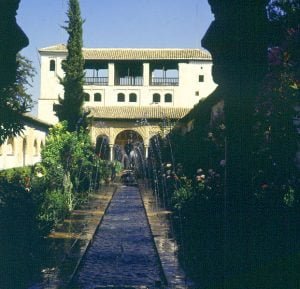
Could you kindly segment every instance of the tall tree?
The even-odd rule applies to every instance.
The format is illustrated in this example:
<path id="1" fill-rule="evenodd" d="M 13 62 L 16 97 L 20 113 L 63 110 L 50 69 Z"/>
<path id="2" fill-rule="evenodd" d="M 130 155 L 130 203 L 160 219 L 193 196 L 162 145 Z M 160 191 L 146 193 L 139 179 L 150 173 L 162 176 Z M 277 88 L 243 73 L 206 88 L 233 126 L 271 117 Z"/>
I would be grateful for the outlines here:
<path id="1" fill-rule="evenodd" d="M 60 121 L 66 120 L 68 123 L 68 131 L 74 131 L 83 124 L 82 117 L 83 119 L 83 108 L 84 94 L 83 89 L 84 67 L 84 61 L 82 53 L 83 40 L 82 39 L 82 29 L 83 21 L 81 17 L 80 7 L 78 0 L 69 0 L 69 8 L 67 13 L 68 19 L 65 23 L 69 24 L 63 28 L 68 32 L 69 36 L 67 46 L 68 54 L 66 60 L 62 64 L 62 68 L 65 73 L 64 79 L 60 79 L 61 83 L 64 87 L 64 98 L 59 100 L 60 104 L 55 107 L 56 113 Z"/>

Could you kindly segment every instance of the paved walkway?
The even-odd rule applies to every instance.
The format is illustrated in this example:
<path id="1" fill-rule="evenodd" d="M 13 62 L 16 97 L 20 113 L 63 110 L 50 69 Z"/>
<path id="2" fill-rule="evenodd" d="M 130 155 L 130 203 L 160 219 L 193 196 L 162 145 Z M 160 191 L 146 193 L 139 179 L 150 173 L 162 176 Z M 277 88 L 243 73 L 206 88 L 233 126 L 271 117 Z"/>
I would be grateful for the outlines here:
<path id="1" fill-rule="evenodd" d="M 114 285 L 119 287 L 124 286 L 143 286 L 152 287 L 154 284 L 163 283 L 164 277 L 161 268 L 158 255 L 156 251 L 143 204 L 138 188 L 134 187 L 120 186 L 114 195 L 109 207 L 106 213 L 89 249 L 88 249 L 79 269 L 73 280 L 72 288 L 88 289 L 93 288 L 105 288 L 102 286 Z"/>
<path id="2" fill-rule="evenodd" d="M 68 284 L 74 272 L 89 244 L 94 234 L 97 227 L 103 216 L 116 188 L 116 185 L 111 185 L 107 186 L 103 186 L 100 191 L 91 194 L 88 203 L 80 208 L 82 209 L 74 210 L 69 217 L 48 236 L 45 250 L 48 250 L 47 259 L 43 262 L 52 266 L 45 266 L 42 271 L 42 276 L 41 280 L 35 282 L 33 281 L 29 289 L 49 289 L 66 288 L 66 284 Z"/>

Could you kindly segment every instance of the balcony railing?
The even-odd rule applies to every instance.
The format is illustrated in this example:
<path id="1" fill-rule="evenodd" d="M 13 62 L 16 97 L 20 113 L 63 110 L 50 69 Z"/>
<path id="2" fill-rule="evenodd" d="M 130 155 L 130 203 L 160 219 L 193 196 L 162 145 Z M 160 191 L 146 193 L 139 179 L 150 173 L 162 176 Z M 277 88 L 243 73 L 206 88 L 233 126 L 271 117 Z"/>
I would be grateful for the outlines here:
<path id="1" fill-rule="evenodd" d="M 117 79 L 116 80 L 116 85 L 125 86 L 142 86 L 143 84 L 143 77 L 141 76 L 134 77 L 128 76 L 124 77 L 121 77 Z"/>
<path id="2" fill-rule="evenodd" d="M 108 85 L 108 77 L 85 77 L 84 80 L 84 84 L 87 85 L 99 85 L 104 86 Z"/>
<path id="3" fill-rule="evenodd" d="M 153 77 L 151 81 L 151 85 L 154 86 L 178 86 L 179 84 L 179 78 L 175 77 L 174 78 L 166 77 Z"/>

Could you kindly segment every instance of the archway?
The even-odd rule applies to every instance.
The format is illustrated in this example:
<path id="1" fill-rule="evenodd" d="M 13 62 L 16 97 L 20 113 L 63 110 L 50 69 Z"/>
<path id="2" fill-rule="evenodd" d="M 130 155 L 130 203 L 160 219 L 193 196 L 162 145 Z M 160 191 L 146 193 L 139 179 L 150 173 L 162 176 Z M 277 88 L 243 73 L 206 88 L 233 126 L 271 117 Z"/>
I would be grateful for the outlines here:
<path id="1" fill-rule="evenodd" d="M 131 168 L 136 168 L 137 166 L 137 162 L 138 156 L 140 159 L 140 156 L 144 154 L 143 149 L 143 139 L 141 135 L 135 131 L 133 130 L 124 130 L 118 134 L 115 140 L 114 153 L 116 161 L 117 160 L 121 162 L 126 169 Z"/>
<path id="2" fill-rule="evenodd" d="M 96 140 L 96 146 L 95 151 L 96 155 L 98 155 L 101 159 L 105 160 L 109 160 L 109 138 L 105 135 L 99 135 Z"/>
<path id="3" fill-rule="evenodd" d="M 27 151 L 26 153 L 27 147 L 27 142 L 26 138 L 24 138 L 22 144 L 22 152 L 23 164 L 21 165 L 26 166 L 26 155 Z"/>

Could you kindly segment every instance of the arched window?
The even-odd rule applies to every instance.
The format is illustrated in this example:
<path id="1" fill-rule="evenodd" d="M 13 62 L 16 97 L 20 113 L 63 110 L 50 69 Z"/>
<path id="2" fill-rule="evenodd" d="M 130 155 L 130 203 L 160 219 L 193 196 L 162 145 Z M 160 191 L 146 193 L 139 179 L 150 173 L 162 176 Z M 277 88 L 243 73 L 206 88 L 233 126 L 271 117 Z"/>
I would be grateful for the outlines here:
<path id="1" fill-rule="evenodd" d="M 137 94 L 135 93 L 130 93 L 129 96 L 129 102 L 137 102 Z"/>
<path id="2" fill-rule="evenodd" d="M 118 102 L 125 102 L 125 94 L 123 93 L 119 93 L 117 99 Z"/>
<path id="3" fill-rule="evenodd" d="M 50 60 L 50 71 L 55 71 L 55 60 L 51 59 L 53 60 Z"/>
<path id="4" fill-rule="evenodd" d="M 168 93 L 166 94 L 165 95 L 165 102 L 169 103 L 172 102 L 172 94 Z"/>
<path id="5" fill-rule="evenodd" d="M 9 138 L 7 141 L 7 155 L 14 155 L 14 140 L 13 138 Z"/>
<path id="6" fill-rule="evenodd" d="M 101 102 L 102 101 L 102 97 L 100 93 L 95 93 L 94 96 L 94 102 Z"/>
<path id="7" fill-rule="evenodd" d="M 90 100 L 90 95 L 88 93 L 84 93 L 84 100 L 85 102 L 89 102 Z"/>
<path id="8" fill-rule="evenodd" d="M 38 144 L 36 138 L 34 141 L 34 156 L 37 156 L 38 154 Z"/>
<path id="9" fill-rule="evenodd" d="M 153 102 L 155 103 L 160 102 L 160 94 L 156 93 L 154 93 L 153 96 Z"/>

